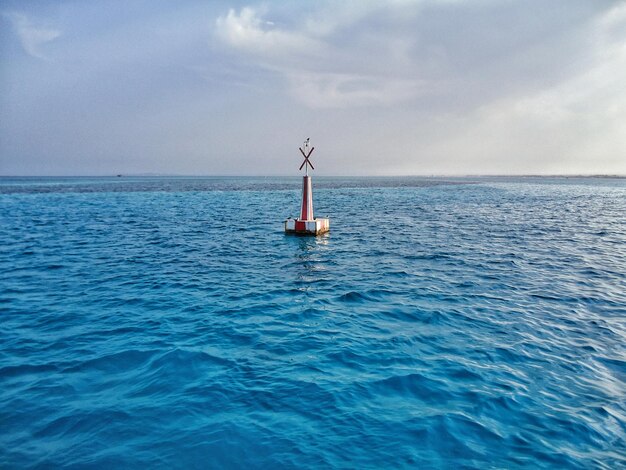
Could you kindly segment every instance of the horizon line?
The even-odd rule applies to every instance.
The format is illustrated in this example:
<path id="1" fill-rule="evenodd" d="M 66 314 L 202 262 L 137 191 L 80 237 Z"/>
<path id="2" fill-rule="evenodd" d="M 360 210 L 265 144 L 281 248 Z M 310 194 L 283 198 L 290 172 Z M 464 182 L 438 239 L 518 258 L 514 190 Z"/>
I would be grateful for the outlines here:
<path id="1" fill-rule="evenodd" d="M 457 174 L 443 173 L 439 174 L 435 173 L 429 174 L 412 174 L 378 175 L 374 174 L 358 175 L 341 174 L 333 175 L 317 175 L 320 177 L 343 178 L 405 178 L 409 177 L 428 178 L 464 178 L 471 177 L 475 178 L 488 177 L 561 177 L 566 178 L 570 177 L 591 178 L 626 178 L 626 173 L 622 174 L 616 173 L 512 173 L 508 174 L 502 173 L 475 173 Z M 122 173 L 116 174 L 106 173 L 108 174 L 59 174 L 55 175 L 33 174 L 18 174 L 8 175 L 0 174 L 0 178 L 115 178 L 142 177 L 146 178 L 151 177 L 179 177 L 183 178 L 202 177 L 231 177 L 235 178 L 240 177 L 253 178 L 298 177 L 304 175 L 282 174 L 259 175 L 249 174 L 194 174 L 172 173 L 130 173 L 126 174 Z"/>

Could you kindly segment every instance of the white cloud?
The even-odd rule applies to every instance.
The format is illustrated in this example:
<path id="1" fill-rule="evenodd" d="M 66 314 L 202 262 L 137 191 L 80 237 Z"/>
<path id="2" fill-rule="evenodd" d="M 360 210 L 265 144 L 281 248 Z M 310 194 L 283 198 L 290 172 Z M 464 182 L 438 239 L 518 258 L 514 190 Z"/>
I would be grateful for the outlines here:
<path id="1" fill-rule="evenodd" d="M 34 25 L 26 16 L 20 13 L 13 12 L 4 14 L 12 23 L 19 38 L 25 52 L 32 56 L 39 59 L 48 60 L 48 58 L 43 51 L 43 46 L 47 43 L 61 36 L 61 31 L 46 27 Z"/>
<path id="2" fill-rule="evenodd" d="M 327 11 L 318 12 L 303 22 L 301 30 L 290 31 L 276 27 L 274 22 L 264 20 L 258 11 L 249 7 L 243 8 L 239 13 L 231 9 L 227 15 L 219 17 L 216 22 L 216 35 L 226 44 L 246 54 L 260 66 L 282 75 L 288 85 L 290 95 L 310 108 L 342 108 L 354 106 L 375 105 L 387 106 L 416 97 L 422 89 L 422 82 L 417 79 L 396 77 L 381 69 L 375 71 L 359 70 L 359 64 L 353 64 L 354 55 L 349 47 L 338 48 L 325 41 L 325 37 L 361 18 L 373 9 L 369 6 L 354 9 L 340 8 L 333 14 Z"/>
<path id="3" fill-rule="evenodd" d="M 307 36 L 296 32 L 284 31 L 274 27 L 274 23 L 270 21 L 264 21 L 254 9 L 247 7 L 241 10 L 239 14 L 231 8 L 227 15 L 218 17 L 216 21 L 216 30 L 218 37 L 230 45 L 242 51 L 257 55 L 261 58 L 270 58 L 279 59 L 283 57 L 292 58 L 297 55 L 304 54 L 308 56 L 318 53 L 323 48 L 322 44 Z"/>

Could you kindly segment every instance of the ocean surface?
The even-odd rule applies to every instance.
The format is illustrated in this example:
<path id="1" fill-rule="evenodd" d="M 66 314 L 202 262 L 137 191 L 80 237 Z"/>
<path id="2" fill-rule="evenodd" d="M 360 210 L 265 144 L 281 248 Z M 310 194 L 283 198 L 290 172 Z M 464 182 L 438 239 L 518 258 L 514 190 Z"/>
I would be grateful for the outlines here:
<path id="1" fill-rule="evenodd" d="M 318 237 L 285 236 L 282 221 L 299 213 L 300 178 L 0 178 L 0 468 L 294 468 L 587 468 L 626 469 L 626 179 L 612 178 L 313 178 L 315 212 L 331 218 L 331 233 Z"/>

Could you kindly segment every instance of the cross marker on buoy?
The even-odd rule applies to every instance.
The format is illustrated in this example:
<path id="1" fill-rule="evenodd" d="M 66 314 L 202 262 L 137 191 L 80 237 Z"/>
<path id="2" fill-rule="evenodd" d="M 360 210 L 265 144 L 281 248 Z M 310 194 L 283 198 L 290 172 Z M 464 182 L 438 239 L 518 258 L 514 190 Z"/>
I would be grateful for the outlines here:
<path id="1" fill-rule="evenodd" d="M 303 166 L 307 165 L 306 172 L 307 176 L 308 174 L 308 166 L 309 164 L 314 171 L 314 167 L 310 161 L 309 158 L 315 148 L 313 146 L 310 151 L 306 155 L 302 148 L 299 148 L 300 152 L 301 152 L 305 159 L 299 169 L 300 171 L 303 167 Z"/>
<path id="2" fill-rule="evenodd" d="M 328 218 L 315 218 L 313 211 L 313 203 L 311 177 L 308 174 L 308 167 L 315 169 L 310 160 L 314 147 L 309 150 L 309 144 L 310 140 L 308 137 L 304 143 L 303 147 L 298 147 L 304 158 L 299 170 L 305 167 L 305 174 L 303 177 L 302 199 L 300 217 L 294 220 L 290 218 L 285 221 L 285 232 L 306 235 L 317 235 L 329 231 L 330 223 Z"/>

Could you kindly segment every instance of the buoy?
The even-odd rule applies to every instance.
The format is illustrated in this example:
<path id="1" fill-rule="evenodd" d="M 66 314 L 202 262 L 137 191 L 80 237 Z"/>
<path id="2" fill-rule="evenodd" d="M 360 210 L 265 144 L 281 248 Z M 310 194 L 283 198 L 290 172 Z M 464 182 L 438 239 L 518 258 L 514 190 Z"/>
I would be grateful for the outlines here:
<path id="1" fill-rule="evenodd" d="M 309 148 L 310 139 L 307 138 L 303 146 L 299 148 L 304 160 L 299 169 L 305 168 L 305 174 L 303 177 L 302 198 L 300 214 L 299 218 L 295 219 L 290 218 L 285 221 L 285 232 L 289 233 L 305 235 L 318 235 L 329 231 L 330 227 L 330 222 L 328 218 L 314 218 L 312 183 L 311 178 L 308 174 L 308 167 L 314 170 L 314 167 L 309 159 L 315 147 Z"/>

